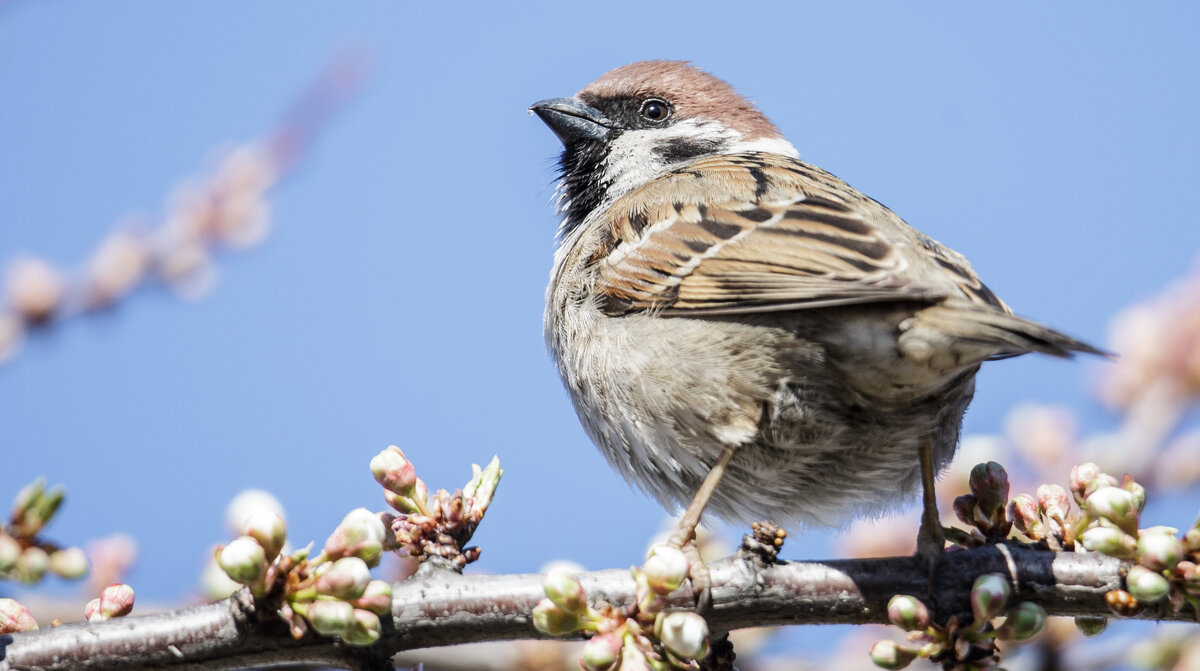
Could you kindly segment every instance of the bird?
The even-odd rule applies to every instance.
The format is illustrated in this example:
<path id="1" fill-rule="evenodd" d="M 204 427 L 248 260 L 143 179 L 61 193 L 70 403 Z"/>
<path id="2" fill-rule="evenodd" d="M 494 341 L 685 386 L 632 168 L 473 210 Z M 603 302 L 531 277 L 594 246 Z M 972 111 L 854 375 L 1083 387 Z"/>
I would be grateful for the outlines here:
<path id="1" fill-rule="evenodd" d="M 612 69 L 571 97 L 545 99 L 529 107 L 562 141 L 555 201 L 561 220 L 546 299 L 543 336 L 585 432 L 620 474 L 669 509 L 687 508 L 671 540 L 676 545 L 688 543 L 705 509 L 732 523 L 768 519 L 805 528 L 843 526 L 855 518 L 885 515 L 924 492 L 918 555 L 935 556 L 945 547 L 933 492 L 935 476 L 952 460 L 981 363 L 1036 352 L 1062 357 L 1102 351 L 1015 313 L 983 283 L 966 258 L 913 228 L 888 208 L 803 159 L 774 123 L 728 83 L 685 61 L 649 60 Z"/>

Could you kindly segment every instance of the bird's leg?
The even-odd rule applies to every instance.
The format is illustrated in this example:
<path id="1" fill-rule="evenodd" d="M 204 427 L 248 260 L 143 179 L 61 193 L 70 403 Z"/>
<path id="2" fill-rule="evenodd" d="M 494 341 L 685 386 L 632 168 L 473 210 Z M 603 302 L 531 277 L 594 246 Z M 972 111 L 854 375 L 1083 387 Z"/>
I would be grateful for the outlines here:
<path id="1" fill-rule="evenodd" d="M 696 528 L 705 509 L 737 449 L 737 445 L 727 445 L 705 478 L 667 541 L 672 547 L 683 549 L 688 556 L 690 568 L 689 572 L 694 595 L 697 601 L 697 610 L 702 611 L 707 609 L 711 602 L 711 576 L 694 545 Z"/>
<path id="2" fill-rule="evenodd" d="M 935 479 L 932 450 L 932 436 L 926 436 L 919 448 L 919 457 L 923 494 L 923 508 L 917 543 L 917 555 L 928 567 L 931 586 L 935 567 L 945 549 L 945 538 L 938 511 L 935 493 Z"/>

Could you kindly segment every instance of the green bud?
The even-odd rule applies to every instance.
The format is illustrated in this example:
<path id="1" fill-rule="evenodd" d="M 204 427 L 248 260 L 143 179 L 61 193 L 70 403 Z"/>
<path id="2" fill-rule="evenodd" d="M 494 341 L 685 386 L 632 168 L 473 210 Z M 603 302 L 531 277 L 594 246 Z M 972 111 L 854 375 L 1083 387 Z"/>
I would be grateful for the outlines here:
<path id="1" fill-rule="evenodd" d="M 370 581 L 370 572 L 366 563 L 357 557 L 343 557 L 334 562 L 318 576 L 314 588 L 318 593 L 347 601 L 357 599 L 363 596 L 367 585 Z"/>
<path id="2" fill-rule="evenodd" d="M 895 595 L 888 602 L 887 611 L 889 619 L 893 624 L 906 631 L 921 631 L 929 627 L 930 619 L 928 610 L 924 603 L 915 597 L 906 595 Z"/>
<path id="3" fill-rule="evenodd" d="M 1167 596 L 1170 590 L 1170 583 L 1162 574 L 1140 565 L 1135 565 L 1130 568 L 1126 578 L 1127 591 L 1140 602 L 1149 603 L 1157 602 Z"/>
<path id="4" fill-rule="evenodd" d="M 1086 549 L 1119 558 L 1131 558 L 1134 554 L 1136 547 L 1136 541 L 1133 537 L 1118 529 L 1106 526 L 1095 526 L 1084 531 L 1081 538 L 1081 542 Z"/>
<path id="5" fill-rule="evenodd" d="M 15 566 L 21 555 L 21 548 L 16 539 L 6 534 L 0 529 L 0 573 L 5 573 L 12 570 Z"/>
<path id="6" fill-rule="evenodd" d="M 1016 641 L 1026 641 L 1041 633 L 1045 626 L 1046 620 L 1046 613 L 1040 606 L 1031 602 L 1021 602 L 1007 613 L 1005 621 L 999 631 L 1001 638 Z"/>
<path id="7" fill-rule="evenodd" d="M 660 544 L 651 548 L 646 559 L 640 570 L 646 581 L 647 586 L 657 594 L 664 595 L 671 593 L 680 587 L 687 578 L 689 570 L 689 563 L 687 558 L 681 550 L 670 545 Z"/>
<path id="8" fill-rule="evenodd" d="M 1144 487 L 1133 480 L 1132 476 L 1126 474 L 1122 480 L 1121 487 L 1131 493 L 1136 509 L 1139 513 L 1144 509 L 1146 497 L 1146 492 Z"/>
<path id="9" fill-rule="evenodd" d="M 321 599 L 306 605 L 304 616 L 318 633 L 329 636 L 339 636 L 350 628 L 355 620 L 354 608 L 348 603 L 344 601 L 331 599 Z"/>
<path id="10" fill-rule="evenodd" d="M 570 613 L 581 614 L 587 610 L 586 594 L 580 582 L 570 570 L 564 567 L 554 567 L 546 575 L 543 581 L 543 588 L 546 595 L 555 605 Z"/>
<path id="11" fill-rule="evenodd" d="M 1138 515 L 1136 503 L 1133 494 L 1121 488 L 1112 486 L 1103 486 L 1090 494 L 1085 501 L 1086 510 L 1091 517 L 1104 519 L 1109 521 L 1119 528 L 1132 535 L 1136 534 L 1138 523 Z"/>
<path id="12" fill-rule="evenodd" d="M 993 573 L 980 576 L 975 582 L 970 593 L 970 599 L 976 624 L 981 625 L 995 617 L 1002 611 L 1011 591 L 1008 581 L 999 574 Z"/>
<path id="13" fill-rule="evenodd" d="M 265 552 L 255 539 L 248 536 L 241 536 L 225 546 L 218 549 L 215 557 L 218 564 L 232 580 L 244 585 L 250 585 L 258 583 L 265 577 L 268 566 L 266 559 Z"/>
<path id="14" fill-rule="evenodd" d="M 41 580 L 49 569 L 49 554 L 41 548 L 36 546 L 31 546 L 24 549 L 18 559 L 13 571 L 14 577 L 21 582 L 28 584 L 36 583 Z"/>
<path id="15" fill-rule="evenodd" d="M 1155 571 L 1171 570 L 1182 560 L 1185 552 L 1183 544 L 1176 536 L 1177 530 L 1169 527 L 1156 526 L 1142 530 L 1136 546 L 1136 555 L 1141 564 Z"/>
<path id="16" fill-rule="evenodd" d="M 264 550 L 266 560 L 271 563 L 279 555 L 286 541 L 286 524 L 283 518 L 276 512 L 264 510 L 260 510 L 252 513 L 246 518 L 242 526 L 242 534 L 254 538 Z"/>
<path id="17" fill-rule="evenodd" d="M 358 646 L 367 646 L 375 643 L 381 637 L 381 622 L 379 616 L 369 610 L 354 609 L 353 618 L 349 627 L 341 634 L 341 638 L 349 645 Z"/>
<path id="18" fill-rule="evenodd" d="M 543 599 L 534 608 L 532 614 L 532 621 L 535 628 L 539 631 L 554 636 L 559 636 L 569 634 L 579 629 L 580 623 L 579 617 L 560 608 L 548 599 Z"/>
<path id="19" fill-rule="evenodd" d="M 379 515 L 364 508 L 357 508 L 346 515 L 325 543 L 323 552 L 330 558 L 340 558 L 346 556 L 355 556 L 366 562 L 369 567 L 377 565 L 382 555 L 382 544 L 387 533 Z"/>
<path id="20" fill-rule="evenodd" d="M 49 571 L 65 579 L 77 579 L 83 577 L 88 572 L 88 561 L 85 552 L 77 547 L 68 547 L 53 552 L 49 557 Z"/>
<path id="21" fill-rule="evenodd" d="M 908 666 L 917 656 L 916 652 L 891 640 L 882 640 L 875 642 L 870 651 L 871 659 L 876 665 L 884 669 L 895 670 L 902 669 Z"/>

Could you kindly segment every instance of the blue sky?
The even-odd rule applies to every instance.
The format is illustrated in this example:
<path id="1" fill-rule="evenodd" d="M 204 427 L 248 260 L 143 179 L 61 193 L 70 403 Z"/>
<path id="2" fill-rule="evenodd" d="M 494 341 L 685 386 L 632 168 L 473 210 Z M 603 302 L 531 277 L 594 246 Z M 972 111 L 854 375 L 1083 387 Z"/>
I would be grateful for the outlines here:
<path id="1" fill-rule="evenodd" d="M 68 485 L 68 503 L 49 534 L 71 543 L 123 530 L 141 542 L 141 560 L 131 579 L 141 597 L 176 602 L 190 595 L 209 545 L 223 540 L 222 509 L 233 494 L 249 486 L 269 489 L 285 504 L 294 541 L 319 540 L 353 507 L 384 508 L 366 462 L 389 442 L 402 446 L 431 487 L 461 487 L 472 464 L 499 454 L 507 474 L 480 534 L 483 571 L 524 573 L 558 557 L 601 568 L 633 564 L 663 517 L 658 507 L 612 474 L 579 426 L 541 340 L 541 311 L 556 222 L 550 204 L 557 139 L 525 110 L 541 98 L 569 95 L 611 67 L 646 58 L 689 59 L 727 80 L 757 101 L 804 155 L 892 208 L 910 223 L 970 257 L 985 281 L 1020 313 L 1102 344 L 1111 314 L 1186 272 L 1200 249 L 1194 194 L 1200 181 L 1200 48 L 1194 36 L 1200 12 L 1192 3 L 1088 3 L 1080 13 L 1032 2 L 998 7 L 953 3 L 637 3 L 520 5 L 442 3 L 10 2 L 0 5 L 0 261 L 28 251 L 69 267 L 79 264 L 120 217 L 133 211 L 155 216 L 173 185 L 204 170 L 215 146 L 251 140 L 270 130 L 287 105 L 335 54 L 349 47 L 367 55 L 372 68 L 364 89 L 323 131 L 301 167 L 274 193 L 274 231 L 264 247 L 223 260 L 219 284 L 203 301 L 185 304 L 164 292 L 143 292 L 103 317 L 77 320 L 31 341 L 0 373 L 0 495 L 9 496 L 38 474 Z M 1028 357 L 987 366 L 965 425 L 968 433 L 999 432 L 1008 409 L 1025 399 L 1083 408 L 1090 423 L 1108 421 L 1088 398 L 1087 382 L 1101 363 Z M 789 557 L 823 556 L 828 544 L 794 536 Z"/>

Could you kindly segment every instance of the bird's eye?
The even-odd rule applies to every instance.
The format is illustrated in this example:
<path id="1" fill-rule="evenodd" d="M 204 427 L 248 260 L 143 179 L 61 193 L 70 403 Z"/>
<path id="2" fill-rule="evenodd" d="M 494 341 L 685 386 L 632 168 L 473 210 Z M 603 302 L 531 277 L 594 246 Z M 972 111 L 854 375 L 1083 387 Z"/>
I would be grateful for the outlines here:
<path id="1" fill-rule="evenodd" d="M 667 102 L 656 98 L 651 98 L 644 101 L 641 106 L 640 111 L 641 116 L 646 119 L 653 122 L 660 123 L 666 120 L 671 115 L 671 107 Z"/>

